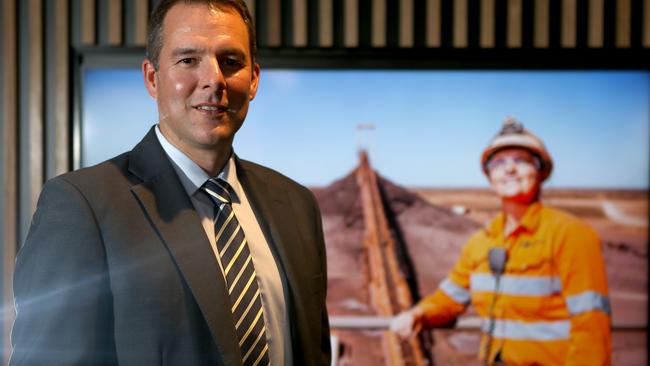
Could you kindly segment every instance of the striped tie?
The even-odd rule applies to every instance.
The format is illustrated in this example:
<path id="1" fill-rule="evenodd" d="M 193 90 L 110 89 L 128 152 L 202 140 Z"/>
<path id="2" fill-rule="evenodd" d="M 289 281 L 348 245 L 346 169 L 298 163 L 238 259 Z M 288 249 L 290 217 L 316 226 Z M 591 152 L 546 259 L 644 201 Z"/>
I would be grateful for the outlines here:
<path id="1" fill-rule="evenodd" d="M 262 303 L 256 274 L 247 242 L 242 229 L 232 209 L 228 183 L 220 179 L 210 179 L 201 187 L 209 196 L 215 205 L 215 230 L 216 244 L 228 288 L 237 335 L 244 365 L 248 366 L 269 365 L 268 345 L 266 337 L 265 324 Z"/>

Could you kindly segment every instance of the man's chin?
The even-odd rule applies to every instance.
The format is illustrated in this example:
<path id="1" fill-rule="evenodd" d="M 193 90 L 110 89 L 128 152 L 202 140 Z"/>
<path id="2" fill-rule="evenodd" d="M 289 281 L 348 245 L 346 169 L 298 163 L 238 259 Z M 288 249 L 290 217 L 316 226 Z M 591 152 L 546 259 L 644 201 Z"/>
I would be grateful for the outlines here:
<path id="1" fill-rule="evenodd" d="M 533 199 L 534 195 L 530 192 L 523 192 L 519 189 L 505 189 L 503 190 L 496 190 L 497 195 L 503 199 L 505 199 L 516 202 L 521 203 L 530 203 Z"/>
<path id="2" fill-rule="evenodd" d="M 496 187 L 495 189 L 495 193 L 496 191 L 497 195 L 503 198 L 513 198 L 517 196 L 522 194 L 522 191 L 520 187 L 516 186 L 508 185 L 504 185 L 506 186 Z"/>
<path id="3" fill-rule="evenodd" d="M 213 150 L 227 146 L 231 146 L 233 141 L 232 136 L 213 135 L 211 136 L 207 136 L 201 139 L 200 140 L 198 145 L 205 150 Z"/>
<path id="4" fill-rule="evenodd" d="M 236 131 L 233 130 L 232 126 L 224 123 L 218 123 L 214 124 L 206 124 L 202 126 L 193 133 L 194 137 L 199 141 L 208 144 L 212 144 L 217 142 L 224 141 L 232 140 L 234 135 Z"/>
<path id="5" fill-rule="evenodd" d="M 212 140 L 217 140 L 232 141 L 235 135 L 239 128 L 228 121 L 220 121 L 204 132 L 206 138 Z"/>

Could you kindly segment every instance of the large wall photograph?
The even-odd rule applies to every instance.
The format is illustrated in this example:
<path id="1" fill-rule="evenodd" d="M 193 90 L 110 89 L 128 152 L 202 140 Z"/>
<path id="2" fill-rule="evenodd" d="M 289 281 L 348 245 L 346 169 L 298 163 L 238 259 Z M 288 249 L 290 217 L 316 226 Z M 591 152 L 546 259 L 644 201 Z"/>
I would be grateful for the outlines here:
<path id="1" fill-rule="evenodd" d="M 251 105 L 248 117 L 233 145 L 239 157 L 271 167 L 309 187 L 315 193 L 321 208 L 328 255 L 328 306 L 339 365 L 379 365 L 394 362 L 386 350 L 393 337 L 385 326 L 389 317 L 435 290 L 457 259 L 466 240 L 499 212 L 500 204 L 480 168 L 480 154 L 507 118 L 515 118 L 543 139 L 554 160 L 554 172 L 543 188 L 542 203 L 565 211 L 589 223 L 599 234 L 605 259 L 612 308 L 613 358 L 614 365 L 646 365 L 647 357 L 648 287 L 648 194 L 650 170 L 650 72 L 607 71 L 284 70 L 263 68 L 258 95 Z M 139 69 L 86 69 L 82 76 L 81 165 L 90 166 L 132 148 L 157 120 L 155 103 L 146 93 Z M 476 356 L 479 345 L 481 320 L 471 307 L 454 328 L 436 330 L 415 340 L 416 346 L 400 344 L 403 350 L 413 346 L 418 352 L 404 352 L 400 363 L 413 364 L 426 360 L 435 365 L 481 365 Z"/>

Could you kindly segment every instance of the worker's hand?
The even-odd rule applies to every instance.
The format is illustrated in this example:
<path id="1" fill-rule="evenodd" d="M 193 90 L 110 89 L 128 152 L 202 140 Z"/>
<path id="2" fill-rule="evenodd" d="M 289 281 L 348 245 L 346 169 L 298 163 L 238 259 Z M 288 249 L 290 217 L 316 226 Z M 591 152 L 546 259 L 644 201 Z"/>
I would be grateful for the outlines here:
<path id="1" fill-rule="evenodd" d="M 412 336 L 416 334 L 420 331 L 421 327 L 421 322 L 420 324 L 417 308 L 412 308 L 401 313 L 395 316 L 392 321 L 390 327 L 391 331 L 395 332 L 400 338 L 405 339 Z"/>

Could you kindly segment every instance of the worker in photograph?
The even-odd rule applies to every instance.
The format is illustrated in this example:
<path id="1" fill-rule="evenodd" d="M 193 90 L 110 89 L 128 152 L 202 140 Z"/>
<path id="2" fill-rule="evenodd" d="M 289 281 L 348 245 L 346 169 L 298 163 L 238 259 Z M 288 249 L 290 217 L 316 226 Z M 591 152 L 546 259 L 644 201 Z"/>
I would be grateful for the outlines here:
<path id="1" fill-rule="evenodd" d="M 454 266 L 435 292 L 423 299 L 412 308 L 396 316 L 390 328 L 405 339 L 421 330 L 451 324 L 472 304 L 483 321 L 479 358 L 487 365 L 608 365 L 611 361 L 610 309 L 605 268 L 598 235 L 587 223 L 565 212 L 543 205 L 540 201 L 542 183 L 551 175 L 553 160 L 541 139 L 523 127 L 522 123 L 509 118 L 481 155 L 482 168 L 492 188 L 501 200 L 501 212 L 488 224 L 470 237 Z"/>

